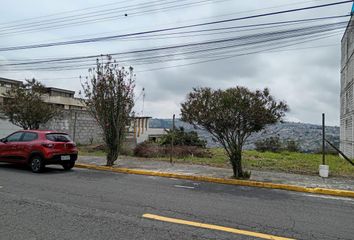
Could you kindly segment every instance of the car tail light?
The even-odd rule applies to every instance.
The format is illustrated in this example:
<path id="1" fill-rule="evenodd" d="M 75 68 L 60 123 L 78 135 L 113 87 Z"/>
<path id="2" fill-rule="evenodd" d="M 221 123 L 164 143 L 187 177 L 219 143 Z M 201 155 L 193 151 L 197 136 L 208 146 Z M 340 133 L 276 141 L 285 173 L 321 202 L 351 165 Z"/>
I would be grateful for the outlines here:
<path id="1" fill-rule="evenodd" d="M 41 145 L 44 147 L 48 148 L 52 148 L 55 146 L 53 144 L 49 143 L 42 143 Z"/>

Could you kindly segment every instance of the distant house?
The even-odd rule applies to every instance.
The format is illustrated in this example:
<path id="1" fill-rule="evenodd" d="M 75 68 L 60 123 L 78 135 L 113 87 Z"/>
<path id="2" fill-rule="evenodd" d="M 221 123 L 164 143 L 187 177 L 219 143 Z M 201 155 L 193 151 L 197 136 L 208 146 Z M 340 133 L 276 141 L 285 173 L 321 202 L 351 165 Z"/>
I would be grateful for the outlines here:
<path id="1" fill-rule="evenodd" d="M 83 102 L 79 99 L 74 97 L 75 93 L 75 91 L 68 90 L 64 89 L 49 87 L 45 89 L 47 89 L 47 96 L 46 94 L 43 100 L 49 103 L 54 104 L 64 109 L 69 109 L 84 110 L 85 106 Z"/>
<path id="2" fill-rule="evenodd" d="M 49 103 L 56 105 L 61 108 L 66 109 L 85 109 L 84 105 L 80 99 L 74 97 L 75 93 L 75 91 L 68 90 L 64 89 L 49 87 L 46 88 L 48 94 L 44 94 L 43 101 Z M 4 103 L 4 94 L 13 87 L 18 86 L 23 84 L 23 82 L 21 81 L 4 78 L 0 78 L 0 103 Z"/>
<path id="3" fill-rule="evenodd" d="M 2 104 L 4 101 L 4 95 L 7 91 L 13 87 L 18 86 L 24 83 L 21 81 L 14 80 L 0 77 L 0 103 Z"/>
<path id="4" fill-rule="evenodd" d="M 139 144 L 146 141 L 153 141 L 155 142 L 162 137 L 166 133 L 165 129 L 161 128 L 150 128 L 150 121 L 151 117 L 142 116 L 140 117 L 138 116 L 134 118 L 134 122 L 132 124 L 129 129 L 129 137 L 135 139 L 135 144 Z"/>

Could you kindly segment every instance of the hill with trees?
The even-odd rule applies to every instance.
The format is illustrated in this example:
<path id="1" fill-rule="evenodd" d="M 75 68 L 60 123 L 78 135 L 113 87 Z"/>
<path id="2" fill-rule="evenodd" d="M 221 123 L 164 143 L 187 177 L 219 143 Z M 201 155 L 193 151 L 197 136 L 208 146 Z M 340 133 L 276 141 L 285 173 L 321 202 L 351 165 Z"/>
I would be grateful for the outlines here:
<path id="1" fill-rule="evenodd" d="M 300 152 L 315 152 L 319 151 L 321 145 L 322 137 L 322 126 L 314 124 L 302 123 L 288 122 L 284 122 L 268 126 L 264 131 L 257 133 L 251 135 L 245 145 L 245 149 L 255 149 L 255 142 L 262 139 L 277 136 L 281 141 L 285 142 L 293 140 L 297 142 L 299 146 Z M 211 135 L 207 132 L 199 129 L 195 129 L 193 126 L 178 119 L 176 119 L 176 127 L 183 127 L 187 131 L 196 131 L 201 138 L 207 141 L 207 147 L 218 147 L 219 145 L 214 142 Z M 328 140 L 329 140 L 337 146 L 339 146 L 339 127 L 335 126 L 326 126 L 326 136 Z M 151 119 L 150 124 L 150 128 L 163 128 L 170 129 L 172 126 L 172 119 Z"/>

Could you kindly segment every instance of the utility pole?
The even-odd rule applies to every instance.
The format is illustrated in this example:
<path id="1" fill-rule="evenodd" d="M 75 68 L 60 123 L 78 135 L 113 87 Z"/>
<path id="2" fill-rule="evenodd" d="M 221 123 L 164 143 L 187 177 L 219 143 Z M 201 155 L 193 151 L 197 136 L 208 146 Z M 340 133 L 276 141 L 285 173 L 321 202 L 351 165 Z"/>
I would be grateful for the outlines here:
<path id="1" fill-rule="evenodd" d="M 325 165 L 325 113 L 322 113 L 322 165 Z"/>
<path id="2" fill-rule="evenodd" d="M 170 161 L 171 165 L 173 163 L 172 154 L 173 154 L 174 142 L 175 126 L 175 114 L 173 114 L 172 130 L 171 138 L 171 142 L 170 157 Z"/>

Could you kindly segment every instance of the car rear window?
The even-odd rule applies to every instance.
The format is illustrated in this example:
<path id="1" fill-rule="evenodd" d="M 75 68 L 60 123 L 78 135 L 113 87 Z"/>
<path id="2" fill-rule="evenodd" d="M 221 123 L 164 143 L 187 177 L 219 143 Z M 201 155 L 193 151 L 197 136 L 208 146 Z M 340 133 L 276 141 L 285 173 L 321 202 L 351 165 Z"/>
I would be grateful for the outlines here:
<path id="1" fill-rule="evenodd" d="M 51 134 L 46 134 L 46 138 L 51 141 L 58 142 L 70 142 L 71 140 L 69 136 L 69 135 L 61 133 L 49 133 Z"/>

